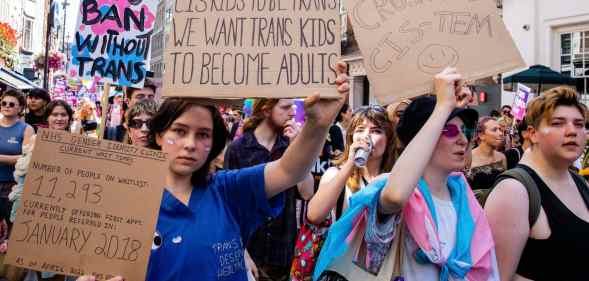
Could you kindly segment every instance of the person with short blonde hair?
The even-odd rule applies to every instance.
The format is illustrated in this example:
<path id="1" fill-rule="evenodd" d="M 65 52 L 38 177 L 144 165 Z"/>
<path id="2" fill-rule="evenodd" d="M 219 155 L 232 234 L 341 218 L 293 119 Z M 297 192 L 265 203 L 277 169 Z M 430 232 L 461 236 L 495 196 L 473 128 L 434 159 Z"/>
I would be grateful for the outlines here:
<path id="1" fill-rule="evenodd" d="M 585 109 L 580 103 L 578 94 L 573 89 L 566 87 L 558 87 L 547 91 L 530 102 L 526 114 L 527 130 L 531 144 L 530 149 L 526 151 L 518 167 L 527 173 L 535 183 L 535 186 L 526 186 L 521 182 L 513 178 L 507 178 L 500 181 L 491 192 L 485 204 L 485 208 L 495 239 L 501 280 L 586 280 L 589 272 L 585 267 L 570 265 L 585 258 L 589 248 L 587 241 L 589 234 L 589 190 L 584 180 L 568 169 L 582 153 L 587 139 L 585 125 L 586 120 Z"/>

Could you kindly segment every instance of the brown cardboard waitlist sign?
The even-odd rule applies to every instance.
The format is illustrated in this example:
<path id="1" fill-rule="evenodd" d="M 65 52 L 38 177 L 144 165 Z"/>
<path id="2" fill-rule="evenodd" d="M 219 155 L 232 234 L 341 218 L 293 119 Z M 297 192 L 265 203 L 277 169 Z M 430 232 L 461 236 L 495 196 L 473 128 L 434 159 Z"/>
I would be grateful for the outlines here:
<path id="1" fill-rule="evenodd" d="M 339 0 L 198 0 L 176 0 L 174 4 L 174 12 L 170 34 L 164 54 L 165 67 L 163 96 L 170 96 L 220 98 L 237 98 L 260 97 L 279 98 L 307 96 L 318 92 L 324 97 L 337 97 L 335 65 L 340 55 L 340 37 Z"/>
<path id="2" fill-rule="evenodd" d="M 364 61 L 365 68 L 377 99 L 382 103 L 387 104 L 399 99 L 415 96 L 431 92 L 433 87 L 432 77 L 448 66 L 456 67 L 465 79 L 478 79 L 525 66 L 523 60 L 503 22 L 496 9 L 496 1 L 486 0 L 351 0 L 347 2 L 349 15 Z"/>
<path id="3" fill-rule="evenodd" d="M 164 176 L 160 171 L 165 170 L 166 157 L 162 152 L 115 142 L 95 139 L 60 131 L 41 129 L 37 136 L 25 183 L 22 199 L 10 238 L 6 261 L 16 266 L 68 275 L 93 275 L 102 280 L 119 274 L 129 281 L 144 281 L 164 184 Z"/>

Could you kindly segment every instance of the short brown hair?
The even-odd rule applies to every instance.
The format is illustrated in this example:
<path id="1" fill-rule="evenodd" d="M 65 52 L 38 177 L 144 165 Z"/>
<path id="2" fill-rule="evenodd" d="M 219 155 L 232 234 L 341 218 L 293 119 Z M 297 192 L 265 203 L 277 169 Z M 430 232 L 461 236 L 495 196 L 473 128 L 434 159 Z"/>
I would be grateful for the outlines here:
<path id="1" fill-rule="evenodd" d="M 24 109 L 26 105 L 26 100 L 24 95 L 20 90 L 16 90 L 12 89 L 6 91 L 0 96 L 0 100 L 4 99 L 4 97 L 14 97 L 19 102 L 19 106 L 21 106 L 21 113 Z"/>
<path id="2" fill-rule="evenodd" d="M 573 106 L 577 108 L 585 120 L 586 116 L 586 111 L 579 100 L 579 95 L 574 89 L 564 86 L 560 86 L 546 91 L 539 96 L 533 99 L 528 106 L 527 109 L 525 120 L 528 125 L 533 127 L 538 128 L 543 120 L 547 120 L 551 118 L 554 112 L 558 106 Z"/>
<path id="3" fill-rule="evenodd" d="M 49 116 L 50 116 L 55 108 L 59 106 L 63 107 L 66 112 L 68 116 L 68 124 L 66 128 L 69 131 L 70 127 L 74 120 L 74 112 L 70 105 L 65 101 L 63 100 L 55 100 L 48 103 L 48 104 L 45 111 L 45 116 L 44 114 L 45 121 L 47 121 Z"/>
<path id="4" fill-rule="evenodd" d="M 144 84 L 143 88 L 147 88 L 149 88 L 153 90 L 154 94 L 156 93 L 157 87 L 153 81 L 152 79 L 146 78 L 144 82 Z M 126 89 L 126 96 L 129 101 L 132 98 L 133 92 L 142 88 L 138 88 L 128 87 Z"/>

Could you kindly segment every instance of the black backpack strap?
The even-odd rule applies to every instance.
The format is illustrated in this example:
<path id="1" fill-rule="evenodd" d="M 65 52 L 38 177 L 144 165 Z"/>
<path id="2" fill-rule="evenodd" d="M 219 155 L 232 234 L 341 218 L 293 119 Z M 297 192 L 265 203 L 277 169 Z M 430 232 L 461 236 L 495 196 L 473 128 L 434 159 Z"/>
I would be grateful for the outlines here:
<path id="1" fill-rule="evenodd" d="M 580 193 L 587 208 L 589 208 L 589 187 L 586 180 L 580 175 L 571 171 L 571 174 Z"/>
<path id="2" fill-rule="evenodd" d="M 537 185 L 535 181 L 530 174 L 526 169 L 520 166 L 517 166 L 514 168 L 506 171 L 501 174 L 498 178 L 495 184 L 496 185 L 501 181 L 507 178 L 511 178 L 516 180 L 520 182 L 526 189 L 528 194 L 529 202 L 529 212 L 528 217 L 530 229 L 534 225 L 538 218 L 540 213 L 541 207 L 541 197 Z"/>

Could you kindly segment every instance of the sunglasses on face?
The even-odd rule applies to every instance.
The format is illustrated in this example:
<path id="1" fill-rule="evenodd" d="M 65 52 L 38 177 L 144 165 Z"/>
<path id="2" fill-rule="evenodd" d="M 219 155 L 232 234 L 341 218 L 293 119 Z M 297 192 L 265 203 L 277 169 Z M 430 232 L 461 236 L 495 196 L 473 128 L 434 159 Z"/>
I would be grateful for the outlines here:
<path id="1" fill-rule="evenodd" d="M 469 128 L 464 125 L 463 125 L 459 128 L 457 125 L 453 124 L 447 124 L 442 131 L 442 135 L 448 138 L 454 138 L 458 136 L 461 132 L 465 135 L 466 139 L 470 142 L 472 139 L 474 135 L 475 130 L 473 128 Z"/>
<path id="2" fill-rule="evenodd" d="M 135 97 L 138 101 L 142 101 L 147 99 L 152 100 L 155 98 L 154 95 L 148 95 L 140 94 Z"/>
<path id="3" fill-rule="evenodd" d="M 379 105 L 366 105 L 368 106 L 364 106 L 360 107 L 353 111 L 353 114 L 360 113 L 365 113 L 369 111 L 373 111 L 381 113 L 385 113 L 385 108 Z"/>
<path id="4" fill-rule="evenodd" d="M 4 107 L 12 108 L 17 106 L 17 104 L 13 102 L 10 102 L 2 101 L 0 104 L 3 108 Z"/>
<path id="5" fill-rule="evenodd" d="M 130 119 L 128 123 L 128 127 L 131 128 L 135 129 L 139 129 L 143 128 L 144 125 L 149 129 L 151 125 L 151 119 L 146 120 L 138 119 Z"/>

